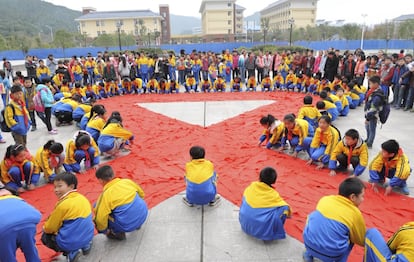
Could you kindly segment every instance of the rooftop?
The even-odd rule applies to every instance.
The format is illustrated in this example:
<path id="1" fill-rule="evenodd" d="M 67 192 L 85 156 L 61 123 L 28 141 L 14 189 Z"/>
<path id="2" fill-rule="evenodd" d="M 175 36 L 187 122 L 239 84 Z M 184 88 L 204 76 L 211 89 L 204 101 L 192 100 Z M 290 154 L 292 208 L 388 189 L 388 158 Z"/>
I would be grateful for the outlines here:
<path id="1" fill-rule="evenodd" d="M 407 15 L 402 15 L 397 17 L 392 20 L 396 21 L 403 21 L 410 20 L 414 19 L 414 14 L 405 14 Z"/>
<path id="2" fill-rule="evenodd" d="M 107 11 L 91 12 L 87 14 L 81 16 L 74 20 L 77 20 L 75 21 L 86 20 L 109 19 L 124 19 L 142 17 L 160 17 L 160 15 L 148 9 L 149 10 L 138 10 L 116 11 Z"/>

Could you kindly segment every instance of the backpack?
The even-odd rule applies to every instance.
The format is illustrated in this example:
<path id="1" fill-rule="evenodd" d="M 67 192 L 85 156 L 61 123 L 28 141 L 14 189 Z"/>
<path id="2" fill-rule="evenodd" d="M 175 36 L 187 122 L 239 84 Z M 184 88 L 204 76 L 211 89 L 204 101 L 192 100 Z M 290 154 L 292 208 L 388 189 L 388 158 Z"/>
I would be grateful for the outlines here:
<path id="1" fill-rule="evenodd" d="M 1 117 L 0 127 L 2 132 L 11 132 L 11 129 L 7 126 L 5 118 L 5 110 L 9 105 L 12 108 L 13 116 L 15 115 L 15 109 L 13 105 L 9 104 L 8 104 L 5 109 L 4 108 L 1 112 L 0 119 Z"/>
<path id="2" fill-rule="evenodd" d="M 379 96 L 382 100 L 382 104 L 379 109 L 380 109 L 378 112 L 379 119 L 381 123 L 381 124 L 385 124 L 387 121 L 389 117 L 391 109 L 391 107 L 386 96 L 381 92 L 375 92 L 371 95 L 375 96 Z"/>
<path id="3" fill-rule="evenodd" d="M 35 111 L 42 113 L 45 112 L 45 108 L 41 98 L 41 91 L 45 90 L 44 89 L 44 88 L 40 90 L 39 90 L 33 98 L 34 107 Z"/>

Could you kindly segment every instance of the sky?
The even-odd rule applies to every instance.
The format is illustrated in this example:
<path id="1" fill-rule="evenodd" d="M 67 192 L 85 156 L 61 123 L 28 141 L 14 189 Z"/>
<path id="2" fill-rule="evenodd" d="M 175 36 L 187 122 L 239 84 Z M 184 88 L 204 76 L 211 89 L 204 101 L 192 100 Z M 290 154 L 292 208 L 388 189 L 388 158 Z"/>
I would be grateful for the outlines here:
<path id="1" fill-rule="evenodd" d="M 409 4 L 410 0 L 392 0 L 385 6 L 386 1 L 370 0 L 318 0 L 317 15 L 317 19 L 323 19 L 328 21 L 341 20 L 345 20 L 350 23 L 356 23 L 360 24 L 364 23 L 364 19 L 363 15 L 365 15 L 365 22 L 369 25 L 383 23 L 404 14 L 414 14 L 414 4 Z M 195 16 L 200 17 L 199 11 L 201 0 L 149 0 L 145 1 L 139 0 L 115 0 L 117 1 L 107 0 L 44 0 L 44 1 L 63 6 L 76 10 L 81 11 L 83 7 L 93 7 L 100 11 L 133 10 L 149 9 L 157 13 L 159 4 L 168 4 L 170 8 L 170 13 L 177 15 Z M 237 4 L 246 8 L 244 15 L 245 17 L 263 9 L 270 4 L 277 0 L 261 0 L 257 1 L 251 0 L 237 0 Z"/>

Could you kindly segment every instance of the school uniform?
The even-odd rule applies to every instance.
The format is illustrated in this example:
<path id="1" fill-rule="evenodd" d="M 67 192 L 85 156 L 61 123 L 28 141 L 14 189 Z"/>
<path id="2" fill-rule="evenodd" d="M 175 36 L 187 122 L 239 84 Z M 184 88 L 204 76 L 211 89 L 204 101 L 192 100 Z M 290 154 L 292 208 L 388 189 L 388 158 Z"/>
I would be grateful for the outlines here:
<path id="1" fill-rule="evenodd" d="M 346 169 L 351 164 L 354 169 L 353 174 L 356 176 L 360 176 L 364 171 L 367 166 L 368 162 L 368 148 L 365 142 L 360 138 L 359 138 L 356 145 L 352 147 L 346 144 L 345 139 L 343 139 L 338 143 L 337 143 L 332 152 L 330 156 L 329 165 L 329 169 L 333 170 L 340 169 Z M 339 161 L 339 166 L 337 165 Z"/>
<path id="2" fill-rule="evenodd" d="M 91 146 L 86 150 L 76 148 L 74 139 L 69 140 L 66 146 L 65 159 L 63 165 L 66 171 L 70 172 L 79 173 L 81 168 L 80 165 L 83 159 L 85 163 L 85 167 L 91 167 L 99 164 L 100 160 L 99 155 L 99 149 L 93 138 L 91 136 Z"/>
<path id="3" fill-rule="evenodd" d="M 304 105 L 299 109 L 298 118 L 298 119 L 302 119 L 306 120 L 309 124 L 315 128 L 319 127 L 318 126 L 318 121 L 321 116 L 321 114 L 317 108 L 313 105 Z"/>
<path id="4" fill-rule="evenodd" d="M 40 262 L 40 260 L 36 246 L 36 242 L 35 238 L 36 232 L 36 227 L 41 218 L 40 212 L 32 206 L 27 203 L 22 199 L 16 196 L 10 195 L 6 195 L 4 196 L 0 196 L 0 216 L 1 220 L 0 237 L 2 243 L 0 246 L 0 261 L 16 261 L 16 254 L 17 248 L 20 248 L 24 255 L 26 261 L 33 262 Z"/>
<path id="5" fill-rule="evenodd" d="M 398 229 L 388 241 L 389 242 L 385 242 L 380 232 L 375 228 L 369 229 L 366 234 L 365 243 L 365 252 L 364 261 L 369 262 L 385 261 L 392 262 L 405 262 L 414 261 L 414 222 L 408 222 Z"/>
<path id="6" fill-rule="evenodd" d="M 35 162 L 32 161 L 32 157 L 28 151 L 26 151 L 26 156 L 24 161 L 20 163 L 14 161 L 10 159 L 3 159 L 0 165 L 1 175 L 1 180 L 3 184 L 15 190 L 23 187 L 22 181 L 25 181 L 25 185 L 27 186 L 31 184 L 35 185 L 38 183 L 40 175 L 39 174 L 39 169 Z"/>
<path id="7" fill-rule="evenodd" d="M 97 142 L 99 149 L 101 153 L 106 153 L 112 155 L 118 152 L 123 145 L 134 138 L 132 132 L 124 128 L 118 123 L 110 123 L 102 130 Z"/>
<path id="8" fill-rule="evenodd" d="M 284 146 L 288 140 L 290 145 L 290 146 L 294 148 L 296 152 L 299 152 L 303 150 L 309 151 L 309 146 L 312 140 L 312 138 L 314 134 L 314 130 L 313 126 L 309 124 L 306 120 L 300 119 L 295 119 L 295 125 L 292 130 L 287 130 L 289 129 L 285 128 L 284 133 L 284 135 L 281 141 L 282 146 Z"/>
<path id="9" fill-rule="evenodd" d="M 205 205 L 209 203 L 214 200 L 217 193 L 217 175 L 214 169 L 214 165 L 208 160 L 204 159 L 194 159 L 186 164 L 185 170 L 186 170 L 185 176 L 186 186 L 186 197 L 189 203 L 199 205 Z"/>
<path id="10" fill-rule="evenodd" d="M 39 168 L 39 171 L 43 172 L 45 180 L 51 182 L 53 181 L 55 176 L 56 176 L 55 172 L 55 168 L 56 168 L 63 165 L 64 157 L 65 159 L 64 152 L 59 155 L 52 155 L 52 153 L 47 149 L 42 148 L 44 147 L 40 147 L 36 153 L 34 160 L 36 164 Z"/>
<path id="11" fill-rule="evenodd" d="M 89 113 L 91 110 L 92 106 L 87 104 L 80 104 L 73 110 L 72 115 L 73 120 L 79 123 L 84 115 L 87 113 Z"/>
<path id="12" fill-rule="evenodd" d="M 54 209 L 43 226 L 42 242 L 47 246 L 58 252 L 61 251 L 68 253 L 82 249 L 89 248 L 94 235 L 94 225 L 92 219 L 92 213 L 91 206 L 87 198 L 74 190 L 62 196 L 56 204 Z"/>
<path id="13" fill-rule="evenodd" d="M 370 181 L 376 183 L 384 183 L 386 178 L 389 178 L 389 185 L 392 187 L 400 187 L 404 193 L 409 194 L 409 190 L 406 182 L 409 177 L 411 173 L 411 169 L 409 161 L 407 155 L 400 149 L 398 153 L 394 157 L 390 159 L 384 159 L 381 152 L 372 160 L 369 166 L 369 171 Z"/>
<path id="14" fill-rule="evenodd" d="M 265 90 L 272 91 L 272 81 L 270 77 L 267 77 L 263 79 L 261 83 L 262 89 L 262 91 L 267 91 Z"/>
<path id="15" fill-rule="evenodd" d="M 270 148 L 275 146 L 280 148 L 281 144 L 281 140 L 283 136 L 285 127 L 283 122 L 276 120 L 268 127 L 270 128 L 264 129 L 264 130 L 259 140 L 262 144 L 266 139 L 267 141 L 266 148 L 270 149 Z"/>
<path id="16" fill-rule="evenodd" d="M 327 131 L 323 131 L 318 127 L 316 130 L 310 146 L 310 156 L 313 161 L 319 161 L 324 164 L 328 164 L 330 157 L 340 138 L 338 131 L 333 127 L 329 126 Z"/>
<path id="17" fill-rule="evenodd" d="M 276 75 L 273 80 L 273 85 L 274 89 L 283 89 L 284 87 L 284 79 L 282 75 Z"/>
<path id="18" fill-rule="evenodd" d="M 86 126 L 85 131 L 87 131 L 91 136 L 94 140 L 96 143 L 98 139 L 102 130 L 106 123 L 106 122 L 103 118 L 98 116 L 94 116 L 93 118 L 89 120 Z"/>
<path id="19" fill-rule="evenodd" d="M 209 80 L 204 80 L 200 83 L 201 87 L 201 91 L 204 92 L 210 92 L 210 89 L 211 91 L 213 87 L 211 81 Z"/>
<path id="20" fill-rule="evenodd" d="M 148 212 L 147 206 L 144 200 L 144 193 L 140 186 L 131 180 L 127 179 L 115 178 L 104 186 L 103 192 L 99 197 L 95 209 L 95 218 L 94 220 L 98 233 L 104 233 L 109 229 L 115 233 L 131 232 L 140 228 L 147 218 Z"/>
<path id="21" fill-rule="evenodd" d="M 215 82 L 214 80 L 214 89 L 212 89 L 216 92 L 218 91 L 225 92 L 226 90 L 226 85 L 225 80 L 224 80 L 221 78 L 217 78 Z"/>
<path id="22" fill-rule="evenodd" d="M 30 129 L 31 123 L 29 114 L 24 102 L 18 103 L 11 99 L 9 105 L 5 106 L 5 110 L 4 115 L 6 125 L 10 128 L 13 137 L 16 143 L 26 145 L 27 135 L 28 130 Z"/>
<path id="23" fill-rule="evenodd" d="M 331 261 L 346 262 L 354 244 L 364 246 L 364 241 L 366 229 L 364 220 L 360 210 L 353 203 L 350 199 L 339 195 L 332 195 L 322 197 L 317 204 L 316 209 L 308 216 L 303 235 L 304 242 L 306 250 L 304 256 L 306 258 L 317 258 L 323 261 Z"/>
<path id="24" fill-rule="evenodd" d="M 339 114 L 339 112 L 337 106 L 333 103 L 327 100 L 323 100 L 323 101 L 325 104 L 325 108 L 327 112 L 328 112 L 330 116 L 332 121 L 334 121 L 338 118 Z"/>
<path id="25" fill-rule="evenodd" d="M 259 239 L 267 241 L 286 238 L 286 233 L 284 227 L 285 219 L 291 215 L 291 210 L 289 206 L 282 198 L 277 191 L 265 183 L 256 181 L 258 182 L 253 182 L 245 189 L 239 214 L 239 220 L 242 230 L 247 234 Z"/>

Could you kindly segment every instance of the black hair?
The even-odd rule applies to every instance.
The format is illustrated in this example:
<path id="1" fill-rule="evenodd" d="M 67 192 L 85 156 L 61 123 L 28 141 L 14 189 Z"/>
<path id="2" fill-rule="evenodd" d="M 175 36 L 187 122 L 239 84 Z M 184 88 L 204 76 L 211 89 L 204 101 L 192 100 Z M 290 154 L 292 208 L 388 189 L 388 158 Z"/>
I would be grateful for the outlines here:
<path id="1" fill-rule="evenodd" d="M 68 186 L 74 185 L 74 189 L 77 189 L 78 181 L 76 175 L 71 172 L 68 172 L 67 171 L 57 174 L 55 178 L 54 177 L 54 181 L 61 181 L 65 182 Z"/>
<path id="2" fill-rule="evenodd" d="M 75 88 L 80 88 L 81 86 L 81 84 L 77 82 L 76 84 L 75 82 Z"/>
<path id="3" fill-rule="evenodd" d="M 324 87 L 322 92 L 326 92 L 327 94 L 331 92 L 331 91 L 330 87 Z"/>
<path id="4" fill-rule="evenodd" d="M 73 94 L 75 95 L 72 95 L 71 99 L 79 103 L 83 102 L 82 101 L 82 99 L 81 95 L 77 94 Z"/>
<path id="5" fill-rule="evenodd" d="M 31 77 L 26 76 L 22 79 L 25 81 L 30 81 L 28 80 L 32 81 Z"/>
<path id="6" fill-rule="evenodd" d="M 105 165 L 98 168 L 95 174 L 96 178 L 101 179 L 105 181 L 109 181 L 112 180 L 115 175 L 113 170 L 111 166 L 107 165 Z"/>
<path id="7" fill-rule="evenodd" d="M 62 144 L 60 143 L 58 143 L 53 140 L 49 140 L 44 144 L 43 149 L 44 149 L 48 150 L 54 154 L 60 154 L 62 153 L 64 149 Z"/>
<path id="8" fill-rule="evenodd" d="M 323 120 L 329 124 L 330 126 L 332 122 L 332 121 L 331 117 L 327 115 L 323 115 L 318 119 L 318 123 L 320 120 Z"/>
<path id="9" fill-rule="evenodd" d="M 89 117 L 88 122 L 94 117 L 98 115 L 104 115 L 106 112 L 106 110 L 104 106 L 100 104 L 96 105 L 95 105 L 91 108 L 90 115 L 90 119 Z"/>
<path id="10" fill-rule="evenodd" d="M 41 83 L 44 84 L 51 83 L 51 78 L 50 77 L 46 77 L 42 79 Z"/>
<path id="11" fill-rule="evenodd" d="M 346 178 L 339 186 L 339 195 L 348 198 L 353 194 L 357 195 L 356 196 L 360 195 L 365 187 L 365 186 L 362 181 L 358 178 L 354 177 L 348 177 L 350 178 Z"/>
<path id="12" fill-rule="evenodd" d="M 359 139 L 360 135 L 359 137 L 359 132 L 355 129 L 348 129 L 350 130 L 346 131 L 345 136 L 351 137 L 353 139 Z"/>
<path id="13" fill-rule="evenodd" d="M 264 167 L 260 172 L 259 176 L 260 182 L 262 182 L 270 186 L 276 182 L 277 177 L 277 173 L 275 169 L 271 167 Z"/>
<path id="14" fill-rule="evenodd" d="M 108 119 L 103 128 L 103 129 L 109 125 L 109 124 L 113 123 L 117 123 L 121 125 L 122 127 L 122 118 L 120 114 L 119 115 L 119 111 L 118 114 L 113 114 L 117 112 L 118 111 L 116 111 L 114 112 L 113 112 L 111 116 Z"/>
<path id="15" fill-rule="evenodd" d="M 311 105 L 313 103 L 313 99 L 312 96 L 306 95 L 303 100 L 304 104 L 307 105 Z"/>
<path id="16" fill-rule="evenodd" d="M 293 122 L 291 123 L 295 122 L 296 117 L 294 113 L 289 114 L 285 115 L 283 120 L 286 121 Z"/>
<path id="17" fill-rule="evenodd" d="M 76 148 L 79 148 L 84 145 L 91 145 L 91 139 L 88 133 L 84 132 L 79 132 L 75 140 L 75 144 Z"/>
<path id="18" fill-rule="evenodd" d="M 316 104 L 317 109 L 325 109 L 325 105 L 326 106 L 324 101 L 318 101 Z"/>
<path id="19" fill-rule="evenodd" d="M 260 124 L 269 126 L 276 120 L 277 120 L 273 115 L 269 114 L 267 116 L 263 116 L 260 120 Z"/>
<path id="20" fill-rule="evenodd" d="M 12 157 L 12 156 L 15 157 L 21 153 L 21 152 L 26 150 L 26 147 L 22 144 L 15 144 L 7 147 L 4 159 L 8 159 Z"/>
<path id="21" fill-rule="evenodd" d="M 321 91 L 319 96 L 321 97 L 319 98 L 326 99 L 328 96 L 327 92 L 323 90 L 324 91 Z"/>
<path id="22" fill-rule="evenodd" d="M 11 93 L 13 94 L 18 92 L 22 92 L 23 91 L 21 86 L 19 85 L 13 85 L 10 90 Z"/>
<path id="23" fill-rule="evenodd" d="M 203 147 L 199 146 L 194 146 L 190 148 L 189 153 L 193 160 L 194 159 L 203 159 L 205 156 L 205 149 Z"/>
<path id="24" fill-rule="evenodd" d="M 400 147 L 399 144 L 396 140 L 392 139 L 386 141 L 381 144 L 381 148 L 389 153 L 397 154 L 399 150 Z"/>
<path id="25" fill-rule="evenodd" d="M 376 84 L 380 84 L 380 77 L 375 75 L 376 76 L 373 76 L 369 78 L 369 82 L 376 83 Z"/>

